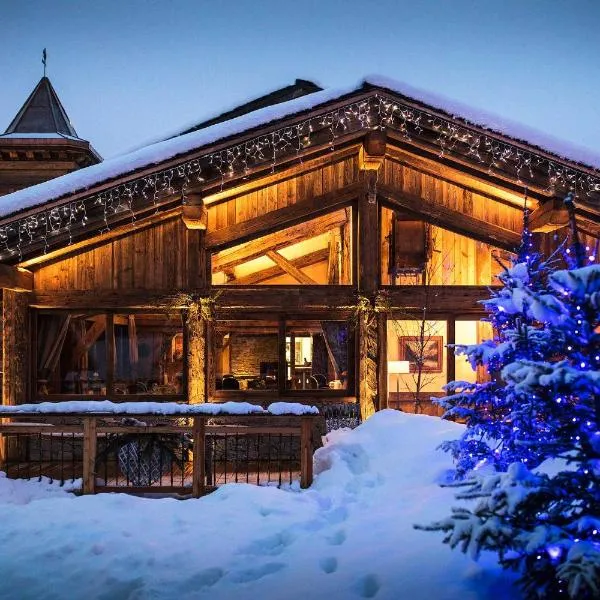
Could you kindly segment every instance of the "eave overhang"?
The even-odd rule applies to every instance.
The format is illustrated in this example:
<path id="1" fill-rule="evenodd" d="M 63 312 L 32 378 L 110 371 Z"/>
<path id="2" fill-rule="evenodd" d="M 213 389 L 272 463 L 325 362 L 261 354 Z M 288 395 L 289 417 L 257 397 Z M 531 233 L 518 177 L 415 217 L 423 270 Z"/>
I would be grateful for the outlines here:
<path id="1" fill-rule="evenodd" d="M 321 104 L 221 139 L 153 164 L 97 182 L 90 188 L 59 196 L 46 203 L 31 207 L 0 220 L 0 262 L 18 262 L 29 256 L 43 253 L 86 236 L 100 234 L 123 222 L 171 208 L 178 203 L 186 204 L 189 192 L 206 194 L 222 190 L 267 171 L 283 168 L 309 155 L 335 150 L 373 130 L 386 130 L 389 140 L 427 152 L 443 161 L 464 165 L 515 190 L 527 188 L 540 199 L 566 195 L 570 191 L 575 191 L 581 206 L 596 220 L 600 209 L 600 171 L 565 159 L 544 150 L 470 123 L 384 88 L 365 85 L 359 89 Z"/>

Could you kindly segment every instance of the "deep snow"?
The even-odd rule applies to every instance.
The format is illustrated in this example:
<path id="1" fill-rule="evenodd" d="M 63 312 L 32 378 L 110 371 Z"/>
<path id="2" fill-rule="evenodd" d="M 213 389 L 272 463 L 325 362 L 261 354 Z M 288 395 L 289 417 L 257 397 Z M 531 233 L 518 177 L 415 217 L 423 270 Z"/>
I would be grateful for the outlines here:
<path id="1" fill-rule="evenodd" d="M 446 516 L 453 501 L 453 490 L 437 486 L 452 465 L 448 456 L 435 449 L 443 439 L 457 438 L 462 426 L 435 418 L 387 410 L 378 413 L 354 431 L 339 431 L 329 434 L 327 444 L 315 454 L 315 482 L 309 490 L 230 484 L 199 500 L 152 499 L 116 494 L 76 497 L 47 482 L 10 481 L 0 476 L 0 598 L 25 600 L 31 598 L 115 599 L 178 598 L 344 599 L 349 598 L 456 600 L 518 598 L 510 577 L 495 565 L 494 556 L 485 556 L 478 564 L 443 545 L 439 534 L 413 530 L 413 523 L 425 523 Z"/>

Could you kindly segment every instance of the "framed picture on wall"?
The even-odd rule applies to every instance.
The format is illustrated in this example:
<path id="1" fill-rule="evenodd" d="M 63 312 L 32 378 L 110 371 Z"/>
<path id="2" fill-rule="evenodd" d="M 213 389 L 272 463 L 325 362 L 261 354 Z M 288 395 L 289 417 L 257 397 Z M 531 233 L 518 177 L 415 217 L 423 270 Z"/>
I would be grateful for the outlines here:
<path id="1" fill-rule="evenodd" d="M 399 341 L 399 359 L 410 362 L 410 373 L 417 371 L 417 363 L 420 357 L 422 357 L 423 363 L 422 372 L 442 373 L 443 369 L 443 336 L 429 336 L 422 340 L 417 336 L 400 336 Z"/>

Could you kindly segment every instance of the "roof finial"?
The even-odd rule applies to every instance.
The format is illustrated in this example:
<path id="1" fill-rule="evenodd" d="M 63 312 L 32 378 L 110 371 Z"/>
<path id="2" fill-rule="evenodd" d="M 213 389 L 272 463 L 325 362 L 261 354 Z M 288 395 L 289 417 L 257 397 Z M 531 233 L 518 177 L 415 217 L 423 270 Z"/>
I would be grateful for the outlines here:
<path id="1" fill-rule="evenodd" d="M 46 77 L 46 71 L 47 57 L 47 53 L 46 48 L 44 48 L 42 54 L 43 72 L 43 76 Z"/>

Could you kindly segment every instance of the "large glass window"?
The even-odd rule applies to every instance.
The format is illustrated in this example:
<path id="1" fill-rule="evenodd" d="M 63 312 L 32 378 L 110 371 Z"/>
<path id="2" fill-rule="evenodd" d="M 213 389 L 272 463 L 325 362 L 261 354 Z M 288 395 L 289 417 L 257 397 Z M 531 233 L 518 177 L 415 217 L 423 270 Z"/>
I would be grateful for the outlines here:
<path id="1" fill-rule="evenodd" d="M 114 314 L 115 359 L 114 374 L 114 391 L 118 394 L 155 394 L 174 395 L 183 393 L 183 338 L 181 317 L 177 315 L 145 314 Z"/>
<path id="2" fill-rule="evenodd" d="M 348 386 L 348 372 L 349 368 L 348 345 L 349 338 L 347 322 L 327 321 L 288 321 L 286 325 L 286 385 L 287 389 L 302 390 L 329 389 L 346 390 Z"/>
<path id="3" fill-rule="evenodd" d="M 510 265 L 512 254 L 484 243 L 437 226 L 431 225 L 401 212 L 382 207 L 380 217 L 380 266 L 381 284 L 386 285 L 494 285 L 498 283 L 497 276 L 502 270 L 502 264 Z"/>
<path id="4" fill-rule="evenodd" d="M 344 208 L 333 212 L 215 253 L 212 257 L 212 285 L 344 285 L 352 283 L 352 212 L 350 208 Z"/>
<path id="5" fill-rule="evenodd" d="M 183 331 L 181 315 L 153 314 L 117 314 L 111 315 L 92 313 L 38 312 L 36 326 L 36 388 L 39 396 L 58 395 L 104 397 L 111 397 L 127 395 L 183 395 Z"/>
<path id="6" fill-rule="evenodd" d="M 430 407 L 430 397 L 444 394 L 443 386 L 447 383 L 447 322 L 443 320 L 403 319 L 389 319 L 387 327 L 388 391 L 388 403 L 391 408 L 399 408 L 408 412 L 423 412 L 425 407 Z"/>
<path id="7" fill-rule="evenodd" d="M 216 322 L 214 339 L 215 389 L 218 393 L 246 391 L 251 392 L 296 393 L 322 391 L 320 392 L 345 394 L 351 387 L 352 359 L 350 334 L 348 324 L 343 321 L 302 320 L 288 320 L 283 323 L 278 320 L 256 320 L 220 321 Z"/>
<path id="8" fill-rule="evenodd" d="M 455 324 L 455 343 L 458 345 L 467 345 L 478 344 L 487 339 L 493 339 L 493 331 L 490 323 L 478 320 L 457 320 Z M 481 383 L 487 380 L 489 376 L 484 368 L 478 367 L 474 371 L 466 356 L 462 355 L 455 355 L 455 376 L 456 380 Z"/>
<path id="9" fill-rule="evenodd" d="M 215 330 L 215 389 L 220 390 L 241 390 L 278 391 L 278 343 L 279 321 L 265 320 L 263 321 L 218 321 Z"/>
<path id="10" fill-rule="evenodd" d="M 106 315 L 92 314 L 39 314 L 37 324 L 37 390 L 40 395 L 57 394 L 106 395 L 107 365 L 107 337 L 106 326 Z"/>

